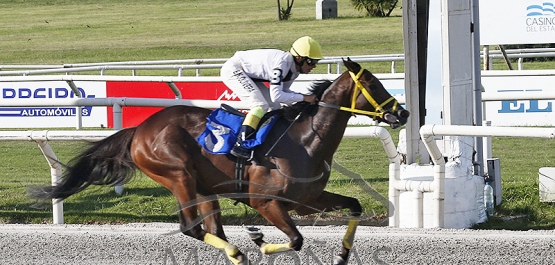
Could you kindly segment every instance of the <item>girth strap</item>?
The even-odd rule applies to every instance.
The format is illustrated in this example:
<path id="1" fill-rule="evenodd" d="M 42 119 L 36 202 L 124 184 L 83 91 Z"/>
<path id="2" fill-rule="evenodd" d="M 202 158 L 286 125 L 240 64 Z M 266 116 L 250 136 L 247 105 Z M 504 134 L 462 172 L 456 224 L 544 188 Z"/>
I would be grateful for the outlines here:
<path id="1" fill-rule="evenodd" d="M 243 178 L 245 170 L 247 160 L 246 159 L 241 157 L 237 157 L 235 167 L 235 178 L 236 182 L 235 185 L 235 193 L 239 193 L 237 194 L 243 193 Z M 244 198 L 237 198 L 235 203 L 233 204 L 236 205 L 240 202 L 244 202 Z"/>

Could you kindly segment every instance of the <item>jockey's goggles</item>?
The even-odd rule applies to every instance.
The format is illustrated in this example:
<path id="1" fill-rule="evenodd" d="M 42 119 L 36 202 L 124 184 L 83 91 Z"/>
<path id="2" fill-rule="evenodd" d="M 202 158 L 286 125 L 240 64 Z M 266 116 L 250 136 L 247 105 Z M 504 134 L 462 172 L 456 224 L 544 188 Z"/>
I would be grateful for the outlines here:
<path id="1" fill-rule="evenodd" d="M 307 57 L 305 57 L 305 62 L 310 66 L 315 66 L 318 62 L 320 60 L 316 59 L 312 59 Z"/>

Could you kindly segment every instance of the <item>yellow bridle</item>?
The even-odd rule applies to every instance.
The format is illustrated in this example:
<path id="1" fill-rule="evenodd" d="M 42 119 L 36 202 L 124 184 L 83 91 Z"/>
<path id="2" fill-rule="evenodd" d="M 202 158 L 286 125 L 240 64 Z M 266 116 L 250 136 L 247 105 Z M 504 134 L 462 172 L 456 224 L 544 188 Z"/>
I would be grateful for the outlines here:
<path id="1" fill-rule="evenodd" d="M 368 91 L 361 83 L 359 80 L 364 70 L 365 69 L 361 69 L 355 76 L 354 72 L 348 71 L 351 77 L 355 83 L 355 88 L 351 102 L 351 108 L 347 107 L 339 106 L 338 109 L 349 112 L 353 113 L 353 115 L 358 114 L 362 114 L 370 116 L 374 119 L 377 117 L 383 118 L 385 111 L 383 107 L 390 102 L 394 100 L 394 104 L 391 111 L 395 111 L 399 105 L 397 101 L 393 96 L 383 102 L 384 103 L 378 104 L 376 101 Z M 366 99 L 375 109 L 373 112 L 364 110 L 356 109 L 356 100 L 358 96 L 359 91 L 363 94 Z M 324 102 L 323 106 L 330 105 Z"/>

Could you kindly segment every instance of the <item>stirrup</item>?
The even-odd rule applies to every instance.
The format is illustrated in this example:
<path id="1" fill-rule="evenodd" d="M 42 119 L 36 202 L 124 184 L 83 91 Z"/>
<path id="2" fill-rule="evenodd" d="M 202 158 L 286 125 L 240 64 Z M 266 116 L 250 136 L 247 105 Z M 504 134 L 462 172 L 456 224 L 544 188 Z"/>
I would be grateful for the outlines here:
<path id="1" fill-rule="evenodd" d="M 251 160 L 253 157 L 253 151 L 252 149 L 248 149 L 239 145 L 235 145 L 231 150 L 230 153 L 235 156 L 239 158 L 243 158 L 249 160 Z"/>

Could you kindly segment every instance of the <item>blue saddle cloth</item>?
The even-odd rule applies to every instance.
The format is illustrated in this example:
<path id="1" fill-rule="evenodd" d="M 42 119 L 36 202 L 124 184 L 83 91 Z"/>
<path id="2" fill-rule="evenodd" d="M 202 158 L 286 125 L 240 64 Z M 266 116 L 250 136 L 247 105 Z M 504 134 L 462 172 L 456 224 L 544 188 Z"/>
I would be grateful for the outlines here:
<path id="1" fill-rule="evenodd" d="M 197 140 L 207 152 L 214 154 L 228 154 L 237 141 L 237 136 L 241 128 L 244 117 L 225 111 L 221 107 L 211 112 L 207 119 L 206 129 L 197 139 Z M 242 142 L 242 146 L 248 149 L 251 149 L 263 143 L 267 135 L 277 119 L 276 115 L 274 115 L 262 123 L 256 133 L 255 137 Z"/>

